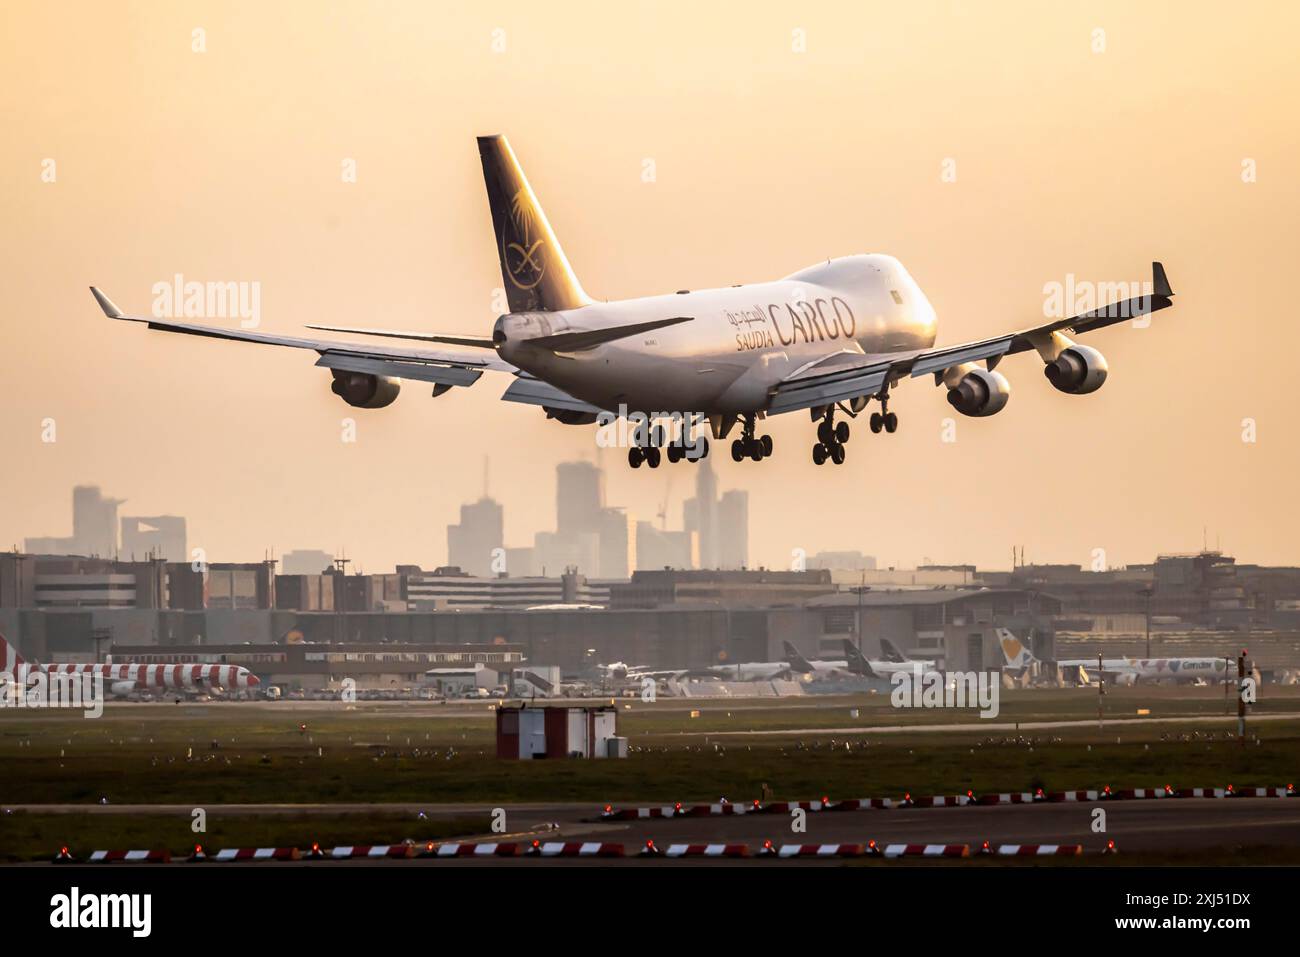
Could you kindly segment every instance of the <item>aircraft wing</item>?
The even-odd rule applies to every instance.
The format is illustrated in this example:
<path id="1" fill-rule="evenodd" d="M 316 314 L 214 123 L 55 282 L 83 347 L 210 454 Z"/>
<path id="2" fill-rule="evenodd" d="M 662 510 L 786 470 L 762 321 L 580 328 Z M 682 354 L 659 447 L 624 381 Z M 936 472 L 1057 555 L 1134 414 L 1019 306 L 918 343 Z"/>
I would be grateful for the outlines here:
<path id="1" fill-rule="evenodd" d="M 1152 262 L 1152 291 L 1150 295 L 1134 297 L 1105 305 L 1079 315 L 1056 320 L 1010 334 L 921 353 L 911 361 L 909 371 L 912 377 L 933 373 L 938 381 L 946 369 L 968 362 L 986 361 L 991 370 L 1002 357 L 1036 348 L 1035 341 L 1057 332 L 1075 334 L 1085 333 L 1160 310 L 1171 306 L 1173 293 L 1161 262 Z"/>
<path id="2" fill-rule="evenodd" d="M 516 368 L 493 353 L 468 353 L 455 351 L 391 348 L 362 343 L 354 343 L 280 335 L 124 314 L 102 291 L 92 286 L 91 291 L 106 316 L 112 319 L 145 323 L 151 329 L 214 338 L 311 350 L 319 354 L 318 367 L 430 382 L 450 386 L 470 386 L 479 378 L 484 370 L 516 372 Z"/>
<path id="3" fill-rule="evenodd" d="M 915 377 L 932 373 L 939 382 L 947 369 L 969 362 L 984 361 L 990 370 L 1005 356 L 1030 350 L 1054 333 L 1082 334 L 1172 306 L 1173 293 L 1161 262 L 1153 262 L 1152 293 L 1109 304 L 1079 315 L 1056 320 L 1023 330 L 983 340 L 919 352 L 881 357 L 842 352 L 797 370 L 774 388 L 768 414 L 776 414 L 827 405 L 861 396 L 875 395 L 905 375 Z"/>

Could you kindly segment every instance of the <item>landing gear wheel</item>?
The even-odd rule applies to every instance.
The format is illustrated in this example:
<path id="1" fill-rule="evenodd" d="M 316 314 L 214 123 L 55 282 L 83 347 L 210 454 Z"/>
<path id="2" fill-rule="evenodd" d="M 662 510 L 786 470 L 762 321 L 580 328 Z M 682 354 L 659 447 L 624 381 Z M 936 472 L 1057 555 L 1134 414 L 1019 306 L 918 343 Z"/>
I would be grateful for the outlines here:
<path id="1" fill-rule="evenodd" d="M 818 438 L 822 444 L 828 446 L 835 441 L 834 427 L 829 419 L 823 419 L 818 426 L 817 431 Z"/>
<path id="2" fill-rule="evenodd" d="M 837 442 L 842 445 L 848 441 L 850 436 L 850 428 L 847 422 L 841 421 L 835 427 L 834 431 Z"/>
<path id="3" fill-rule="evenodd" d="M 845 460 L 845 447 L 838 443 L 830 448 L 830 456 L 835 465 L 841 465 Z"/>
<path id="4" fill-rule="evenodd" d="M 896 413 L 890 412 L 884 416 L 884 425 L 885 431 L 892 434 L 897 430 L 898 420 Z"/>
<path id="5" fill-rule="evenodd" d="M 666 434 L 663 426 L 655 426 L 650 430 L 649 437 L 649 445 L 655 447 L 664 447 L 666 440 Z"/>
<path id="6" fill-rule="evenodd" d="M 884 417 L 878 412 L 873 412 L 870 417 L 869 424 L 872 433 L 880 433 L 884 425 Z"/>
<path id="7" fill-rule="evenodd" d="M 820 443 L 813 446 L 812 457 L 815 464 L 819 466 L 824 464 L 827 458 L 827 454 L 826 447 Z"/>
<path id="8" fill-rule="evenodd" d="M 705 436 L 701 436 L 697 438 L 694 449 L 683 448 L 683 456 L 688 462 L 697 463 L 709 455 L 709 439 Z"/>
<path id="9" fill-rule="evenodd" d="M 658 468 L 661 462 L 661 452 L 659 448 L 653 446 L 643 451 L 643 453 L 649 467 L 653 469 Z"/>
<path id="10" fill-rule="evenodd" d="M 635 469 L 641 466 L 643 459 L 643 454 L 642 449 L 634 446 L 628 450 L 628 461 L 630 466 Z"/>
<path id="11" fill-rule="evenodd" d="M 760 462 L 765 456 L 764 447 L 762 442 L 751 438 L 748 442 L 748 453 L 753 462 Z"/>
<path id="12" fill-rule="evenodd" d="M 773 448 L 773 442 L 771 436 L 765 433 L 759 440 L 763 450 L 764 457 L 767 457 L 771 456 Z"/>
<path id="13" fill-rule="evenodd" d="M 666 452 L 667 458 L 670 463 L 675 463 L 681 460 L 685 454 L 685 449 L 681 446 L 675 443 L 668 446 Z"/>
<path id="14" fill-rule="evenodd" d="M 739 462 L 744 459 L 746 452 L 745 444 L 740 438 L 733 440 L 731 447 L 731 454 L 734 462 Z"/>

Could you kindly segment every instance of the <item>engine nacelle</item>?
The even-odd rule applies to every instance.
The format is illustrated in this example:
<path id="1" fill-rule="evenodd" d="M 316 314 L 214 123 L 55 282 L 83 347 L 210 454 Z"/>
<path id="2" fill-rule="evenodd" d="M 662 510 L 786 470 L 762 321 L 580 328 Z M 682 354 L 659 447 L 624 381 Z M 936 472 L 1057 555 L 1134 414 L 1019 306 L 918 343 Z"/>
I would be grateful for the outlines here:
<path id="1" fill-rule="evenodd" d="M 996 371 L 975 368 L 965 374 L 948 393 L 948 402 L 960 413 L 967 416 L 980 417 L 992 415 L 1002 410 L 1009 400 L 1010 386 L 1005 377 Z"/>
<path id="2" fill-rule="evenodd" d="M 132 681 L 115 681 L 110 686 L 110 692 L 116 696 L 124 696 L 128 695 L 137 689 L 136 683 Z"/>
<path id="3" fill-rule="evenodd" d="M 596 423 L 598 417 L 596 413 L 592 413 L 575 410 L 568 410 L 543 406 L 548 419 L 552 419 L 566 425 L 590 425 Z"/>
<path id="4" fill-rule="evenodd" d="M 1060 353 L 1057 359 L 1045 365 L 1045 375 L 1057 390 L 1071 394 L 1087 394 L 1097 391 L 1107 379 L 1108 366 L 1104 357 L 1098 350 L 1085 346 L 1073 345 Z"/>
<path id="5" fill-rule="evenodd" d="M 358 408 L 383 408 L 394 402 L 400 391 L 400 383 L 397 379 L 365 373 L 360 373 L 334 369 L 332 372 L 334 379 L 331 389 L 349 405 Z"/>

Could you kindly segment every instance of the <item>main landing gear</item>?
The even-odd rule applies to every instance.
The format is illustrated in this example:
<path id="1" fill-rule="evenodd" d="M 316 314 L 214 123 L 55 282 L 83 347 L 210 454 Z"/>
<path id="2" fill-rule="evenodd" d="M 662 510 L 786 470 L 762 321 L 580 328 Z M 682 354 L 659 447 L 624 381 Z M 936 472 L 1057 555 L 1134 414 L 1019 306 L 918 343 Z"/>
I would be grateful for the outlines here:
<path id="1" fill-rule="evenodd" d="M 636 442 L 628 451 L 628 463 L 633 468 L 639 468 L 643 463 L 652 469 L 658 468 L 664 456 L 671 463 L 682 461 L 699 462 L 709 454 L 710 446 L 708 437 L 704 435 L 697 436 L 692 444 L 685 440 L 685 432 L 669 442 L 664 426 L 656 426 L 646 429 L 637 429 Z"/>
<path id="2" fill-rule="evenodd" d="M 854 401 L 849 408 L 839 404 L 826 407 L 817 428 L 818 442 L 813 446 L 812 455 L 814 463 L 820 466 L 829 460 L 838 466 L 845 461 L 845 446 L 850 436 L 849 423 L 843 420 L 836 422 L 834 417 L 837 408 L 850 417 L 855 417 L 865 407 L 866 397 Z M 868 421 L 872 433 L 894 433 L 898 425 L 898 416 L 888 410 L 888 390 L 873 397 L 880 399 L 881 410 L 872 413 Z"/>
<path id="3" fill-rule="evenodd" d="M 820 466 L 829 460 L 838 465 L 845 461 L 845 446 L 850 436 L 850 427 L 847 421 L 834 422 L 834 406 L 828 408 L 817 428 L 818 443 L 814 445 L 812 454 L 814 463 Z"/>
<path id="4" fill-rule="evenodd" d="M 745 416 L 743 428 L 741 437 L 734 440 L 731 447 L 731 453 L 734 461 L 739 462 L 747 457 L 756 462 L 772 455 L 773 443 L 770 435 L 765 434 L 760 437 L 755 437 L 755 417 L 752 413 Z"/>
<path id="5" fill-rule="evenodd" d="M 898 419 L 896 414 L 888 411 L 888 393 L 884 393 L 881 397 L 881 411 L 871 413 L 869 424 L 872 432 L 879 434 L 882 430 L 891 434 L 897 430 Z"/>

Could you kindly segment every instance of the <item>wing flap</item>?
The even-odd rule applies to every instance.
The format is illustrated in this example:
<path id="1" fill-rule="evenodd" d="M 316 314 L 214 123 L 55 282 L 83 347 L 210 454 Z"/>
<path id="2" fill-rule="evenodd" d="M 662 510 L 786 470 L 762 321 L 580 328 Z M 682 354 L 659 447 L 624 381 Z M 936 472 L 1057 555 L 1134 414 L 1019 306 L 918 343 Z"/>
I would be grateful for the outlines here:
<path id="1" fill-rule="evenodd" d="M 864 395 L 873 395 L 880 391 L 890 373 L 890 363 L 881 363 L 865 368 L 804 379 L 789 380 L 778 384 L 767 411 L 773 415 L 831 404 Z"/>
<path id="2" fill-rule="evenodd" d="M 476 348 L 494 349 L 494 343 L 490 337 L 479 337 L 373 329 L 313 324 L 307 324 L 306 328 L 323 331 L 416 341 L 439 343 Z"/>
<path id="3" fill-rule="evenodd" d="M 381 359 L 344 353 L 325 352 L 314 365 L 318 367 L 418 381 L 425 381 L 443 385 L 467 387 L 474 384 L 482 375 L 481 370 L 460 367 Z"/>

